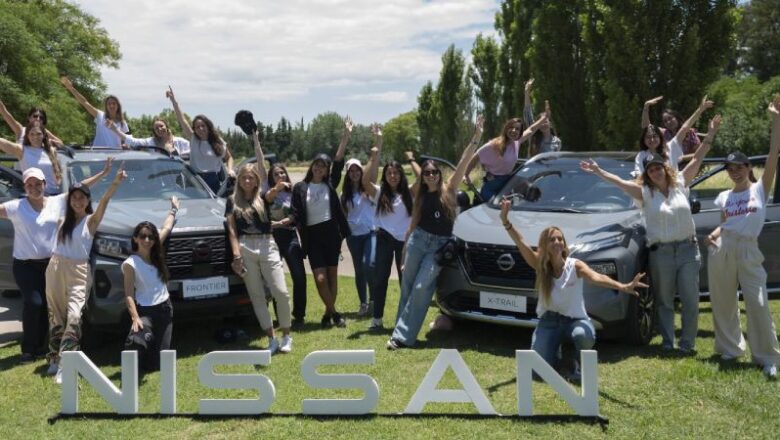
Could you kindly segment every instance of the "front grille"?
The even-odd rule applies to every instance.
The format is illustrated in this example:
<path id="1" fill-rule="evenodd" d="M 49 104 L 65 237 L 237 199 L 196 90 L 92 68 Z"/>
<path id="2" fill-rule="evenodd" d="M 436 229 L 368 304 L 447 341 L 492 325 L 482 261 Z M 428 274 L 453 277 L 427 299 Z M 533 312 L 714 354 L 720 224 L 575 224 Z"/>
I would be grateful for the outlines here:
<path id="1" fill-rule="evenodd" d="M 172 235 L 167 242 L 167 252 L 166 261 L 172 280 L 182 279 L 199 278 L 214 276 L 224 276 L 229 274 L 227 242 L 226 233 L 190 236 L 186 235 Z"/>
<path id="2" fill-rule="evenodd" d="M 516 246 L 502 246 L 468 242 L 464 244 L 460 257 L 464 267 L 470 279 L 475 283 L 507 287 L 532 289 L 535 283 L 536 271 L 526 263 Z M 508 270 L 503 270 L 499 264 L 499 260 L 503 255 L 506 260 L 506 254 L 510 255 L 515 264 Z"/>
<path id="3" fill-rule="evenodd" d="M 525 320 L 537 318 L 536 312 L 537 298 L 530 296 L 526 296 L 526 313 L 521 313 L 480 307 L 479 292 L 460 291 L 455 294 L 449 295 L 445 300 L 445 307 L 450 310 L 463 313 L 476 312 L 488 316 L 511 316 L 517 319 Z"/>

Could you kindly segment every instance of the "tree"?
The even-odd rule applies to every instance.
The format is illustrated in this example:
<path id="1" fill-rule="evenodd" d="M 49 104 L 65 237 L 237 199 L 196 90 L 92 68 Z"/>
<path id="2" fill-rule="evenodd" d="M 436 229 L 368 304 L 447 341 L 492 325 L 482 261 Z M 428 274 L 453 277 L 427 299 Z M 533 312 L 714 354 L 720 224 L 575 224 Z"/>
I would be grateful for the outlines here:
<path id="1" fill-rule="evenodd" d="M 527 50 L 532 41 L 531 25 L 533 16 L 541 1 L 537 0 L 504 0 L 501 4 L 499 13 L 496 14 L 495 27 L 501 38 L 501 47 L 499 59 L 501 90 L 501 106 L 500 111 L 501 119 L 508 119 L 522 115 L 523 89 L 525 83 L 531 76 L 530 61 L 528 57 Z"/>
<path id="2" fill-rule="evenodd" d="M 765 81 L 772 76 L 780 74 L 780 24 L 780 0 L 752 0 L 743 6 L 743 18 L 739 28 L 741 56 L 740 67 L 745 71 L 756 75 L 760 81 Z"/>
<path id="3" fill-rule="evenodd" d="M 59 74 L 67 74 L 87 98 L 99 102 L 105 89 L 100 73 L 101 66 L 116 67 L 120 54 L 117 44 L 111 40 L 96 18 L 82 11 L 75 5 L 62 0 L 39 0 L 34 2 L 7 0 L 0 0 L 0 98 L 20 122 L 31 106 L 43 106 L 50 115 L 48 127 L 65 141 L 82 143 L 94 135 L 94 124 L 90 118 L 58 83 Z M 0 132 L 7 135 L 11 132 L 3 125 Z"/>
<path id="4" fill-rule="evenodd" d="M 410 111 L 397 116 L 386 123 L 383 128 L 384 146 L 383 151 L 389 156 L 398 159 L 402 159 L 404 151 L 413 151 L 416 153 L 424 152 L 421 149 L 419 131 L 416 112 Z"/>
<path id="5" fill-rule="evenodd" d="M 502 127 L 498 113 L 501 94 L 501 88 L 499 80 L 499 69 L 500 49 L 495 40 L 491 37 L 484 38 L 480 33 L 476 39 L 471 51 L 472 57 L 472 64 L 469 68 L 468 75 L 475 88 L 475 95 L 482 104 L 482 113 L 485 118 L 484 131 L 489 137 L 498 135 Z"/>
<path id="6" fill-rule="evenodd" d="M 422 88 L 418 97 L 418 106 L 416 115 L 416 119 L 420 134 L 420 144 L 424 149 L 429 150 L 433 147 L 434 141 L 435 121 L 437 120 L 436 109 L 434 103 L 434 93 L 432 84 L 429 80 Z"/>
<path id="7" fill-rule="evenodd" d="M 435 139 L 432 150 L 437 154 L 450 159 L 454 158 L 460 149 L 466 128 L 469 115 L 471 97 L 467 79 L 465 75 L 465 60 L 461 51 L 451 45 L 442 56 L 442 66 L 439 81 L 434 92 L 434 104 L 436 111 L 436 118 L 434 127 Z"/>

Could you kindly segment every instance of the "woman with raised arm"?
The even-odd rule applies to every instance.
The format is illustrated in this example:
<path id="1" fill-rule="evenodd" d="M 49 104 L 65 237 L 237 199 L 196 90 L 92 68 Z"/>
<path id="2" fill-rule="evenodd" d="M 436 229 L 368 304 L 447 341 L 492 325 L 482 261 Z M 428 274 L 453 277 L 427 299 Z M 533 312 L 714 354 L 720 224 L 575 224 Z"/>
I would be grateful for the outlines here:
<path id="1" fill-rule="evenodd" d="M 346 177 L 342 186 L 341 205 L 347 215 L 347 219 L 352 234 L 347 239 L 347 245 L 351 255 L 355 274 L 356 288 L 360 304 L 357 316 L 366 316 L 369 311 L 369 298 L 374 299 L 372 280 L 375 255 L 374 250 L 376 242 L 376 236 L 374 232 L 374 213 L 376 204 L 367 190 L 369 186 L 374 187 L 372 182 L 364 182 L 364 172 L 363 167 L 359 159 L 353 158 L 346 162 Z M 381 149 L 382 139 L 381 125 L 373 124 L 371 128 L 373 134 L 376 147 Z"/>
<path id="2" fill-rule="evenodd" d="M 28 363 L 34 361 L 38 355 L 44 353 L 48 326 L 46 294 L 46 270 L 56 242 L 56 234 L 60 219 L 64 215 L 66 194 L 51 196 L 45 196 L 46 176 L 40 169 L 32 167 L 25 170 L 22 176 L 26 197 L 9 201 L 0 205 L 0 218 L 11 220 L 14 229 L 13 256 L 12 269 L 15 281 L 23 297 L 21 357 L 19 363 Z M 83 185 L 92 186 L 110 171 L 112 159 L 109 157 L 103 170 L 95 175 L 82 181 Z"/>
<path id="3" fill-rule="evenodd" d="M 227 168 L 227 176 L 236 177 L 233 168 L 233 157 L 227 145 L 217 131 L 210 119 L 203 115 L 196 115 L 192 120 L 192 126 L 186 121 L 170 85 L 166 95 L 170 100 L 184 136 L 190 139 L 190 165 L 216 194 L 221 184 L 219 176 L 224 162 Z"/>
<path id="4" fill-rule="evenodd" d="M 342 240 L 351 236 L 349 225 L 335 189 L 339 184 L 344 163 L 344 154 L 354 125 L 348 116 L 344 121 L 344 130 L 333 163 L 328 155 L 323 153 L 317 155 L 312 162 L 303 181 L 295 184 L 292 193 L 292 209 L 294 220 L 299 232 L 304 251 L 308 257 L 319 295 L 325 306 L 325 313 L 320 321 L 323 328 L 332 324 L 341 327 L 346 327 L 346 321 L 336 309 L 336 300 L 338 289 L 338 264 Z"/>
<path id="5" fill-rule="evenodd" d="M 662 124 L 661 131 L 665 142 L 670 142 L 677 134 L 685 122 L 678 112 L 669 108 L 665 108 L 662 113 Z M 680 164 L 687 163 L 701 144 L 701 142 L 694 127 L 691 127 L 683 137 L 680 145 L 682 154 L 679 159 Z M 663 98 L 663 96 L 659 96 L 645 102 L 642 115 L 642 129 L 650 125 L 649 109 Z"/>
<path id="6" fill-rule="evenodd" d="M 469 144 L 464 150 L 455 170 L 445 184 L 441 171 L 432 160 L 422 163 L 422 182 L 416 189 L 411 221 L 406 234 L 401 281 L 401 293 L 394 330 L 386 345 L 388 349 L 394 350 L 415 345 L 417 337 L 426 315 L 435 289 L 437 277 L 442 267 L 435 261 L 435 254 L 451 238 L 457 207 L 457 189 L 464 177 L 468 162 L 474 153 L 482 134 L 484 118 L 480 116 L 477 120 L 474 134 Z"/>
<path id="7" fill-rule="evenodd" d="M 26 132 L 26 126 L 21 123 L 14 118 L 0 99 L 0 115 L 11 129 L 18 144 L 23 144 Z M 36 107 L 32 107 L 27 114 L 26 124 L 28 125 L 34 122 L 39 122 L 45 128 L 48 122 L 46 113 L 42 108 Z M 62 141 L 48 130 L 46 130 L 47 137 L 53 145 L 60 147 L 64 145 Z"/>
<path id="8" fill-rule="evenodd" d="M 272 226 L 268 215 L 267 202 L 264 198 L 260 187 L 264 182 L 259 171 L 262 166 L 261 162 L 243 165 L 239 170 L 233 194 L 228 198 L 225 212 L 229 238 L 233 254 L 232 269 L 243 278 L 257 318 L 262 329 L 269 338 L 268 350 L 273 354 L 277 351 L 288 353 L 292 348 L 292 339 L 290 335 L 291 320 L 290 303 L 280 253 L 272 235 Z M 283 334 L 281 343 L 276 339 L 273 324 L 266 299 L 264 286 L 267 286 L 276 302 L 276 312 L 280 328 Z M 257 137 L 256 130 L 253 137 Z"/>
<path id="9" fill-rule="evenodd" d="M 400 284 L 402 276 L 402 264 L 403 249 L 413 210 L 413 197 L 402 165 L 394 160 L 388 161 L 384 166 L 381 178 L 381 184 L 377 186 L 373 177 L 377 175 L 381 151 L 382 143 L 378 142 L 371 150 L 366 169 L 362 176 L 363 186 L 369 199 L 375 202 L 373 222 L 376 237 L 374 267 L 371 283 L 371 298 L 373 302 L 372 320 L 369 329 L 374 331 L 383 329 L 383 318 L 389 279 L 394 261 Z M 413 155 L 408 162 L 413 163 Z"/>
<path id="10" fill-rule="evenodd" d="M 22 172 L 30 168 L 38 168 L 43 172 L 46 182 L 45 192 L 48 196 L 61 193 L 62 173 L 56 150 L 51 143 L 44 125 L 37 121 L 29 123 L 25 128 L 22 143 L 13 143 L 0 137 L 0 151 L 13 156 L 19 160 L 19 165 Z"/>
<path id="11" fill-rule="evenodd" d="M 170 155 L 188 155 L 190 151 L 190 142 L 183 138 L 173 135 L 165 120 L 158 117 L 154 119 L 152 129 L 153 136 L 145 138 L 136 138 L 129 134 L 122 133 L 112 124 L 107 121 L 106 125 L 114 134 L 120 138 L 122 142 L 131 148 L 148 147 L 156 147 L 165 151 Z"/>
<path id="12" fill-rule="evenodd" d="M 166 262 L 166 252 L 164 243 L 171 232 L 175 222 L 175 218 L 180 205 L 178 200 L 174 195 L 171 199 L 171 207 L 160 230 L 151 222 L 143 221 L 135 227 L 132 235 L 131 248 L 133 252 L 122 264 L 126 307 L 130 316 L 131 325 L 125 343 L 125 348 L 129 350 L 138 350 L 141 359 L 139 363 L 145 371 L 154 371 L 159 369 L 159 351 L 170 349 L 171 345 L 173 321 L 173 309 L 167 285 L 170 277 Z"/>
<path id="13" fill-rule="evenodd" d="M 292 327 L 297 328 L 302 327 L 305 321 L 307 298 L 307 285 L 304 261 L 305 254 L 299 240 L 292 211 L 292 185 L 286 167 L 280 163 L 274 163 L 268 172 L 268 191 L 264 196 L 269 205 L 268 211 L 271 222 L 273 236 L 282 257 L 287 264 L 293 285 Z"/>
<path id="14" fill-rule="evenodd" d="M 708 277 L 715 336 L 715 350 L 725 360 L 737 359 L 745 354 L 746 342 L 741 330 L 737 290 L 740 289 L 745 303 L 745 313 L 747 320 L 747 340 L 750 346 L 753 362 L 762 366 L 766 377 L 773 380 L 777 378 L 777 365 L 780 360 L 776 330 L 769 305 L 766 287 L 767 274 L 762 265 L 764 257 L 759 248 L 757 240 L 766 220 L 766 206 L 775 177 L 780 149 L 780 94 L 769 106 L 772 122 L 770 146 L 763 174 L 760 180 L 755 179 L 748 157 L 737 150 L 728 155 L 726 161 L 728 174 L 733 183 L 733 188 L 720 193 L 714 202 L 721 210 L 721 225 L 709 235 Z"/>
<path id="15" fill-rule="evenodd" d="M 102 219 L 110 199 L 126 176 L 121 164 L 113 181 L 99 201 L 97 208 L 93 211 L 90 190 L 86 185 L 74 184 L 67 193 L 65 214 L 60 225 L 55 246 L 46 273 L 46 293 L 49 322 L 49 351 L 47 355 L 49 366 L 47 374 L 54 375 L 56 384 L 62 384 L 62 371 L 59 361 L 63 351 L 78 351 L 80 347 L 82 310 L 87 300 L 91 283 L 91 272 L 89 261 L 93 238 Z"/>
<path id="16" fill-rule="evenodd" d="M 471 170 L 480 162 L 485 170 L 484 183 L 480 191 L 480 196 L 485 203 L 493 196 L 498 193 L 503 186 L 509 179 L 518 159 L 521 144 L 530 138 L 547 120 L 545 113 L 525 130 L 522 119 L 516 118 L 508 119 L 502 130 L 502 135 L 492 139 L 478 149 L 468 161 L 466 167 L 464 176 L 468 176 Z"/>
<path id="17" fill-rule="evenodd" d="M 549 226 L 540 233 L 536 250 L 526 243 L 522 235 L 509 220 L 508 216 L 512 203 L 511 199 L 503 199 L 501 203 L 500 218 L 509 235 L 515 243 L 522 257 L 536 272 L 536 289 L 538 296 L 536 312 L 539 319 L 532 338 L 532 347 L 549 365 L 556 367 L 559 349 L 563 342 L 571 342 L 575 348 L 575 366 L 580 357 L 580 351 L 594 346 L 596 338 L 595 329 L 586 311 L 583 294 L 583 280 L 599 286 L 637 296 L 637 289 L 649 287 L 639 280 L 646 274 L 638 273 L 630 283 L 621 283 L 607 276 L 595 272 L 583 261 L 569 257 L 568 246 L 562 231 L 557 226 Z M 575 380 L 579 380 L 579 372 L 576 366 L 570 377 Z"/>
<path id="18" fill-rule="evenodd" d="M 639 141 L 640 150 L 635 159 L 635 174 L 638 176 L 644 174 L 644 164 L 646 160 L 651 154 L 655 153 L 659 155 L 666 161 L 668 161 L 673 170 L 677 171 L 683 155 L 682 144 L 686 135 L 699 119 L 702 113 L 713 106 L 713 102 L 708 100 L 705 95 L 696 111 L 683 124 L 677 132 L 668 142 L 664 140 L 664 136 L 661 130 L 656 126 L 649 123 L 649 118 L 643 110 L 643 125 L 641 135 Z M 644 104 L 646 109 L 663 97 L 656 97 Z M 644 125 L 645 120 L 647 120 L 647 125 Z"/>
<path id="19" fill-rule="evenodd" d="M 675 171 L 667 160 L 657 153 L 653 153 L 646 158 L 643 165 L 644 173 L 635 181 L 625 180 L 601 169 L 594 160 L 580 162 L 584 171 L 590 172 L 615 185 L 635 199 L 641 208 L 646 227 L 646 243 L 649 250 L 649 270 L 657 305 L 658 320 L 662 338 L 662 349 L 671 350 L 675 348 L 674 317 L 674 306 L 675 294 L 679 295 L 682 306 L 682 330 L 678 348 L 682 353 L 690 354 L 694 352 L 698 327 L 699 275 L 701 260 L 696 239 L 695 228 L 688 198 L 689 186 L 698 172 L 704 157 L 711 147 L 712 141 L 720 125 L 721 119 L 719 115 L 711 120 L 707 136 L 693 158 L 680 173 Z"/>
<path id="20" fill-rule="evenodd" d="M 529 143 L 528 159 L 540 153 L 561 151 L 562 145 L 560 138 L 558 138 L 552 124 L 552 113 L 549 101 L 545 99 L 545 107 L 544 114 L 547 118 L 533 135 Z M 533 107 L 531 99 L 531 95 L 534 79 L 532 78 L 526 82 L 524 92 L 524 98 L 523 119 L 526 124 L 531 125 L 535 118 L 534 117 Z"/>
<path id="21" fill-rule="evenodd" d="M 104 100 L 104 110 L 102 111 L 93 106 L 74 86 L 68 77 L 64 76 L 59 79 L 62 84 L 74 97 L 85 110 L 94 118 L 95 124 L 95 136 L 92 142 L 93 146 L 101 147 L 122 148 L 119 138 L 107 128 L 107 123 L 114 126 L 118 130 L 123 133 L 130 132 L 123 115 L 122 107 L 118 98 L 113 95 L 108 95 Z"/>

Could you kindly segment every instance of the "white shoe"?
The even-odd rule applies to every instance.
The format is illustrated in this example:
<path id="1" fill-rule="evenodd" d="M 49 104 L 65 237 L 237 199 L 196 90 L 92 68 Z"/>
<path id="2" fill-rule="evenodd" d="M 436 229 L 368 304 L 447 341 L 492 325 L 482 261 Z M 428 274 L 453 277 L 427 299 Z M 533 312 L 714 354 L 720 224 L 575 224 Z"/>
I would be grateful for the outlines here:
<path id="1" fill-rule="evenodd" d="M 763 367 L 763 374 L 770 380 L 776 380 L 778 375 L 777 366 L 774 364 L 768 364 Z"/>
<path id="2" fill-rule="evenodd" d="M 284 335 L 286 336 L 283 336 L 279 350 L 282 353 L 290 353 L 292 349 L 292 337 L 288 335 Z"/>
<path id="3" fill-rule="evenodd" d="M 279 344 L 278 340 L 274 337 L 270 337 L 269 344 L 267 348 L 267 350 L 271 352 L 272 355 L 276 353 L 279 349 Z"/>
<path id="4" fill-rule="evenodd" d="M 59 367 L 58 368 L 55 375 L 54 380 L 57 385 L 61 385 L 62 383 L 62 376 L 63 374 L 62 369 L 63 368 Z"/>
<path id="5" fill-rule="evenodd" d="M 46 372 L 46 375 L 50 376 L 54 376 L 57 372 L 59 368 L 58 362 L 51 362 Z"/>

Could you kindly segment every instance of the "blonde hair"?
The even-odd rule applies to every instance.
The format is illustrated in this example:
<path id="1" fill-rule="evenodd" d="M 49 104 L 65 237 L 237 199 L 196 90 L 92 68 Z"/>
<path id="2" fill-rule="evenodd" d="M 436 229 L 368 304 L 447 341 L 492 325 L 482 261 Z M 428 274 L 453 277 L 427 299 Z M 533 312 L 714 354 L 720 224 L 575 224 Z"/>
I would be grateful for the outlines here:
<path id="1" fill-rule="evenodd" d="M 668 187 L 672 187 L 676 184 L 677 176 L 677 172 L 671 168 L 670 164 L 666 161 L 660 165 L 664 168 L 665 178 Z M 651 180 L 648 175 L 648 170 L 652 164 L 648 164 L 644 171 L 637 179 L 637 183 L 644 186 L 645 184 L 651 191 L 651 192 L 659 188 Z"/>
<path id="2" fill-rule="evenodd" d="M 241 217 L 248 222 L 253 222 L 253 218 L 254 210 L 262 221 L 267 221 L 267 215 L 261 195 L 260 186 L 262 184 L 261 177 L 254 164 L 246 164 L 239 169 L 236 178 L 236 182 L 232 196 L 231 195 L 234 207 L 233 215 Z M 240 183 L 243 176 L 249 173 L 255 177 L 258 185 L 253 189 L 253 194 L 247 195 L 241 187 Z"/>
<path id="3" fill-rule="evenodd" d="M 552 257 L 548 251 L 549 245 L 553 232 L 558 231 L 562 235 L 564 247 L 562 256 L 565 260 L 569 255 L 568 246 L 564 235 L 560 228 L 553 226 L 549 226 L 540 233 L 538 245 L 538 256 L 539 266 L 536 271 L 537 272 L 536 281 L 536 288 L 540 295 L 540 298 L 544 304 L 549 304 L 553 283 L 553 276 Z"/>

